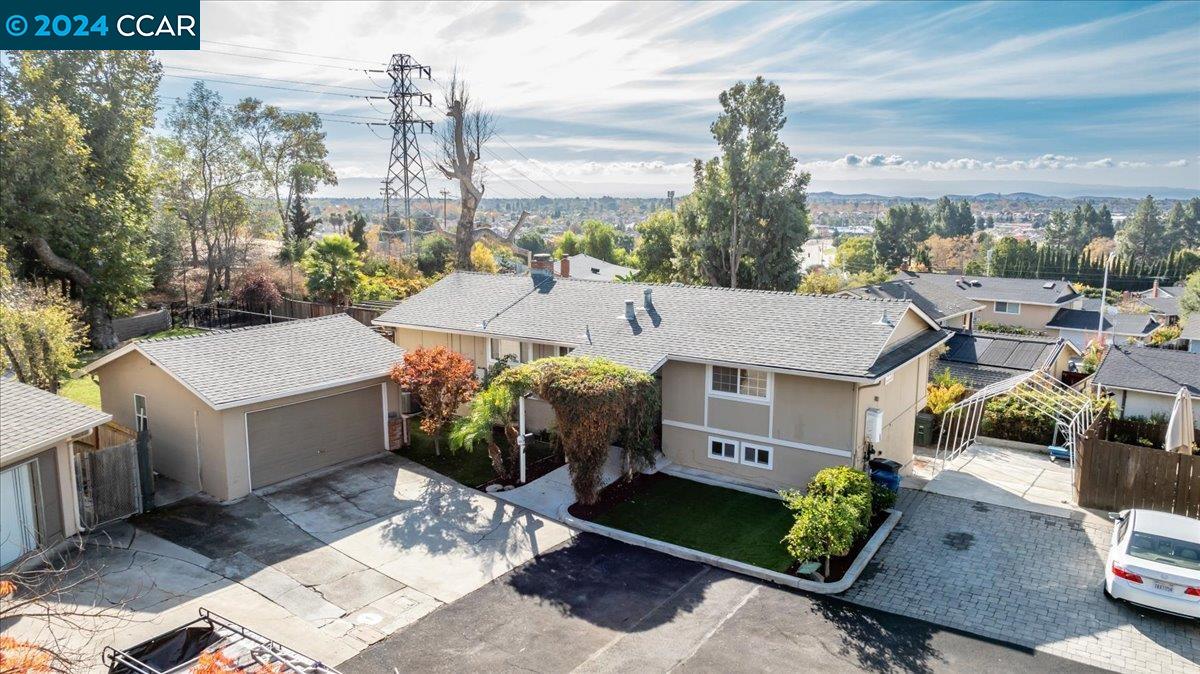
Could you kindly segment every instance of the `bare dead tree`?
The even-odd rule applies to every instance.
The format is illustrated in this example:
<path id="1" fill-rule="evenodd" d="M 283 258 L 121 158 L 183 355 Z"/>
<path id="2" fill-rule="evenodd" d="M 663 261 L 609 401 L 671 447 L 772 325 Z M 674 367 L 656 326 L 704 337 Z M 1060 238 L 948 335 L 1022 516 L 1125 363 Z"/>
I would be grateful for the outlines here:
<path id="1" fill-rule="evenodd" d="M 138 597 L 106 597 L 99 569 L 92 567 L 83 554 L 83 545 L 79 545 L 61 556 L 42 551 L 14 568 L 0 573 L 0 644 L 0 673 L 31 672 L 35 674 L 84 671 L 93 667 L 99 654 L 98 639 L 111 635 L 114 627 L 123 628 L 145 619 L 136 619 L 125 607 Z"/>
<path id="2" fill-rule="evenodd" d="M 439 159 L 434 163 L 443 176 L 458 183 L 460 196 L 460 211 L 455 233 L 455 264 L 458 269 L 471 270 L 470 253 L 475 242 L 485 235 L 511 246 L 529 213 L 523 212 L 515 225 L 502 237 L 490 227 L 476 227 L 475 216 L 486 189 L 479 163 L 485 144 L 496 134 L 494 117 L 473 100 L 466 84 L 455 70 L 445 90 L 446 119 L 439 134 Z"/>

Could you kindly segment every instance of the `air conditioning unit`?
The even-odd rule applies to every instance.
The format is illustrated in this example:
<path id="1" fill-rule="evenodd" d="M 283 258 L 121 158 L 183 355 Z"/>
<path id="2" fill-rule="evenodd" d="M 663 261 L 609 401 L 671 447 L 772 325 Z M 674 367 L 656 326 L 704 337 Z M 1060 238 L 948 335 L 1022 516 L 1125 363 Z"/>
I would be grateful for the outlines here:
<path id="1" fill-rule="evenodd" d="M 420 410 L 419 406 L 410 391 L 401 391 L 399 399 L 399 408 L 400 414 L 408 415 L 416 413 Z"/>
<path id="2" fill-rule="evenodd" d="M 881 442 L 883 429 L 883 414 L 882 410 L 875 408 L 867 408 L 865 418 L 865 436 L 867 441 L 873 444 L 877 444 Z"/>

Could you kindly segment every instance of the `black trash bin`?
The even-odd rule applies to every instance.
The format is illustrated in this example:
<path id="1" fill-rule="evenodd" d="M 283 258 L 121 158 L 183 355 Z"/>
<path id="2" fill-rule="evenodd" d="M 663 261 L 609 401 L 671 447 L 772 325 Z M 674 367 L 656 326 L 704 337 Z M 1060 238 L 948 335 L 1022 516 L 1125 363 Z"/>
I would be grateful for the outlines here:
<path id="1" fill-rule="evenodd" d="M 900 486 L 900 476 L 899 472 L 902 465 L 896 461 L 884 458 L 874 458 L 869 461 L 869 473 L 872 481 L 882 485 L 893 491 L 898 493 Z"/>

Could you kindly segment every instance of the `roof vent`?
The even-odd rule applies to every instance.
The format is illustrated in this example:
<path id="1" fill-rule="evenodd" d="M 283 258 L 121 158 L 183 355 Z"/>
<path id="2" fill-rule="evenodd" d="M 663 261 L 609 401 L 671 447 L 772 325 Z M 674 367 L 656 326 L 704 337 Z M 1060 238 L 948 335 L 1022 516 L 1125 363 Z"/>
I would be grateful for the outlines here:
<path id="1" fill-rule="evenodd" d="M 1049 281 L 1042 285 L 1043 290 L 1044 289 L 1053 289 L 1055 286 L 1055 282 Z"/>
<path id="2" fill-rule="evenodd" d="M 981 287 L 982 283 L 978 280 L 974 280 L 969 282 L 971 286 L 976 287 Z"/>
<path id="3" fill-rule="evenodd" d="M 893 326 L 893 324 L 886 311 L 882 312 L 879 323 L 880 325 Z"/>
<path id="4" fill-rule="evenodd" d="M 648 287 L 643 290 L 644 300 L 644 306 L 647 311 L 651 310 L 653 306 L 652 297 L 652 289 Z"/>
<path id="5" fill-rule="evenodd" d="M 635 300 L 629 299 L 625 301 L 625 319 L 632 321 L 636 319 L 635 306 Z"/>
<path id="6" fill-rule="evenodd" d="M 600 269 L 596 267 L 591 267 L 593 268 L 590 268 L 591 273 L 599 275 L 598 274 L 600 273 Z"/>

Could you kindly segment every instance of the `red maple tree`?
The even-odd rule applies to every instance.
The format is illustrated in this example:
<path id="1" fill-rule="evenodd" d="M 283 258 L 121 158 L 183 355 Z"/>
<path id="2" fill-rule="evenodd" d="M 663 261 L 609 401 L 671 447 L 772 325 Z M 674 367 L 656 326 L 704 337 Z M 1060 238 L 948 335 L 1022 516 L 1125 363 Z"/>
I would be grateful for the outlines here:
<path id="1" fill-rule="evenodd" d="M 411 392 L 422 409 L 420 429 L 434 437 L 436 451 L 440 454 L 440 435 L 459 407 L 470 400 L 478 388 L 474 363 L 462 355 L 443 346 L 418 348 L 405 354 L 402 363 L 396 364 L 391 371 L 391 379 L 403 389 Z"/>

